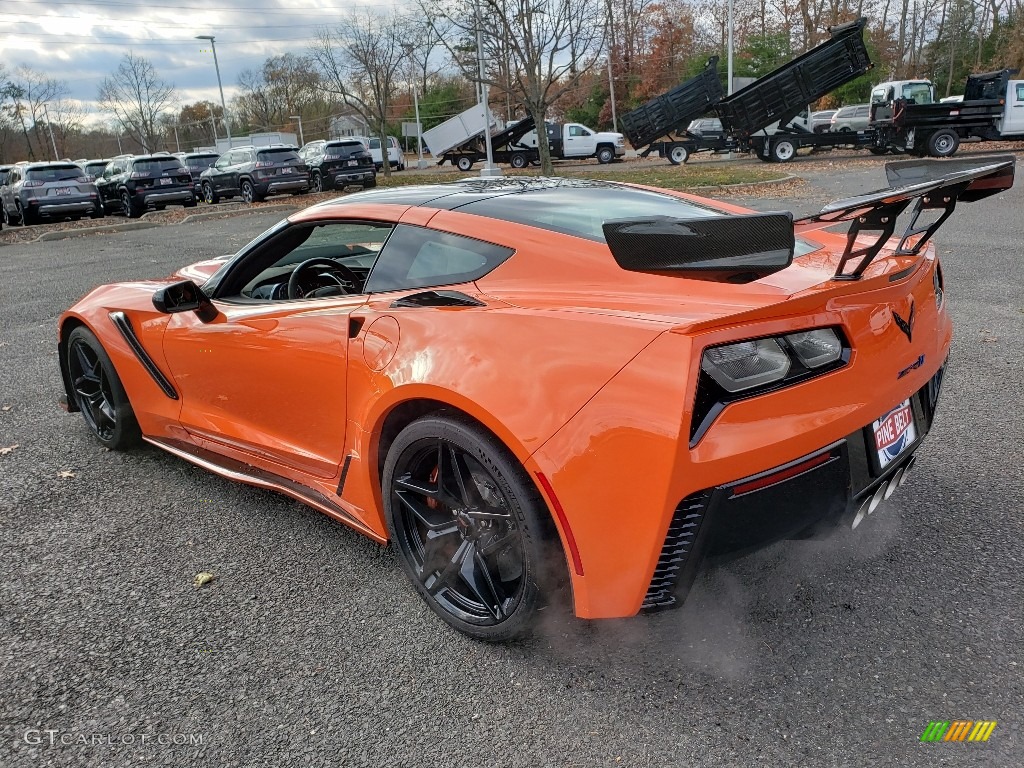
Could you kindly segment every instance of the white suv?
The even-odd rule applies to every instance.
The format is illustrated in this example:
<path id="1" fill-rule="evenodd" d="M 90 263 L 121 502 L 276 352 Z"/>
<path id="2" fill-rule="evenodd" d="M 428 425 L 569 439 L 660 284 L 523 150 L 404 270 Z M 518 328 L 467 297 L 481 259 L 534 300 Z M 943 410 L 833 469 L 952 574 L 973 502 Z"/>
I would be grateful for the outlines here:
<path id="1" fill-rule="evenodd" d="M 405 171 L 405 165 L 404 156 L 397 138 L 393 136 L 388 136 L 388 156 L 390 167 L 394 170 Z M 379 137 L 367 137 L 357 136 L 352 137 L 362 142 L 370 152 L 373 158 L 374 164 L 377 171 L 381 170 L 383 166 L 383 160 L 381 150 L 381 143 Z"/>

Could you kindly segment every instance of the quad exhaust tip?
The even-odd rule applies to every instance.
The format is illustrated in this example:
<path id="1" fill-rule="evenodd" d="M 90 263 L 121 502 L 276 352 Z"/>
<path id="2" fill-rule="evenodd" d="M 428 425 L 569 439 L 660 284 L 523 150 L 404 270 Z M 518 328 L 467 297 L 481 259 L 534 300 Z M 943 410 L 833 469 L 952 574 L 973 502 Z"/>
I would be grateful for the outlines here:
<path id="1" fill-rule="evenodd" d="M 864 519 L 878 509 L 882 502 L 889 499 L 897 489 L 906 483 L 910 470 L 917 459 L 912 455 L 905 465 L 897 469 L 890 478 L 879 485 L 871 496 L 863 501 L 853 519 L 851 527 L 854 529 L 858 527 Z"/>

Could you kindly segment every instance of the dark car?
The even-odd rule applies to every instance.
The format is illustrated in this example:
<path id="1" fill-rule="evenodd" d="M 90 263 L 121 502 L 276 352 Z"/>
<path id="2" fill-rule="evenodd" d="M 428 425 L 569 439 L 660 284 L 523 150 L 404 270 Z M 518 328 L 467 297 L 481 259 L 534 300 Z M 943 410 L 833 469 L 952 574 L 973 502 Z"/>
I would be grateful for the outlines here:
<path id="1" fill-rule="evenodd" d="M 10 168 L 6 180 L 0 188 L 0 206 L 2 210 L 4 223 L 34 224 L 44 218 L 63 220 L 67 218 L 77 219 L 86 214 L 96 218 L 103 217 L 103 210 L 95 184 L 87 177 L 81 167 L 69 162 L 46 162 L 40 163 L 19 164 Z"/>
<path id="2" fill-rule="evenodd" d="M 319 192 L 330 189 L 340 189 L 349 184 L 360 184 L 364 189 L 376 186 L 376 175 L 372 154 L 357 139 L 327 140 L 308 142 L 299 152 L 300 157 L 305 161 L 310 171 L 312 191 Z"/>
<path id="3" fill-rule="evenodd" d="M 101 159 L 89 160 L 82 164 L 81 165 L 87 177 L 88 175 L 92 181 L 102 176 L 104 170 L 111 161 L 108 157 L 108 159 Z"/>
<path id="4" fill-rule="evenodd" d="M 219 159 L 220 154 L 213 152 L 193 152 L 191 153 L 182 153 L 177 155 L 188 169 L 192 177 L 193 183 L 193 191 L 197 199 L 202 199 L 201 176 L 202 172 L 211 167 Z"/>
<path id="5" fill-rule="evenodd" d="M 109 163 L 96 183 L 106 211 L 120 211 L 130 218 L 138 218 L 149 206 L 161 211 L 169 204 L 193 207 L 197 201 L 192 189 L 192 177 L 180 159 L 170 154 L 136 156 L 128 158 L 116 158 Z"/>
<path id="6" fill-rule="evenodd" d="M 220 199 L 240 196 L 247 203 L 259 202 L 269 195 L 288 193 L 296 194 L 309 191 L 310 177 L 306 164 L 293 146 L 275 145 L 267 147 L 236 147 L 225 153 L 208 169 L 201 174 L 203 197 L 207 203 L 217 203 Z"/>

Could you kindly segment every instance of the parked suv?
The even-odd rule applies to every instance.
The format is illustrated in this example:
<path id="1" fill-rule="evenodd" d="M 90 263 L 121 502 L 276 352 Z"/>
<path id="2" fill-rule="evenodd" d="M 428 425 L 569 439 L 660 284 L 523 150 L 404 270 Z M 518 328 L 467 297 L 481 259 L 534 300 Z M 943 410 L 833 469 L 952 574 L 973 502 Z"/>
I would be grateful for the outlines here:
<path id="1" fill-rule="evenodd" d="M 217 203 L 222 198 L 241 196 L 246 203 L 259 202 L 269 195 L 285 193 L 297 194 L 309 190 L 310 178 L 308 168 L 293 146 L 273 145 L 268 147 L 236 147 L 225 153 L 209 168 L 201 173 L 203 196 L 207 203 Z"/>
<path id="2" fill-rule="evenodd" d="M 842 107 L 831 117 L 830 132 L 851 132 L 862 131 L 868 129 L 870 108 L 869 103 Z"/>
<path id="3" fill-rule="evenodd" d="M 109 163 L 111 159 L 97 159 L 93 160 L 88 160 L 80 164 L 84 171 L 86 176 L 90 177 L 90 180 L 94 181 L 101 176 L 105 168 Z"/>
<path id="4" fill-rule="evenodd" d="M 196 205 L 196 199 L 192 191 L 191 176 L 179 158 L 166 154 L 113 158 L 96 182 L 105 209 L 109 212 L 119 210 L 130 218 L 138 218 L 149 206 L 161 211 L 168 204 L 191 207 Z"/>
<path id="5" fill-rule="evenodd" d="M 3 215 L 3 222 L 9 225 L 14 223 L 33 224 L 44 218 L 62 219 L 69 217 L 76 219 L 87 214 L 95 218 L 103 217 L 103 211 L 96 185 L 86 177 L 82 168 L 70 162 L 46 162 L 15 165 L 9 169 L 6 181 L 0 188 L 0 205 Z"/>
<path id="6" fill-rule="evenodd" d="M 219 159 L 220 155 L 215 152 L 194 152 L 176 154 L 188 169 L 192 177 L 193 185 L 193 193 L 197 199 L 202 199 L 201 176 L 202 172 L 213 166 L 215 162 Z"/>
<path id="7" fill-rule="evenodd" d="M 365 189 L 377 186 L 373 156 L 358 139 L 341 139 L 328 141 L 320 140 L 307 143 L 298 154 L 309 167 L 312 191 L 319 192 L 330 189 L 340 189 L 349 184 L 360 184 Z"/>

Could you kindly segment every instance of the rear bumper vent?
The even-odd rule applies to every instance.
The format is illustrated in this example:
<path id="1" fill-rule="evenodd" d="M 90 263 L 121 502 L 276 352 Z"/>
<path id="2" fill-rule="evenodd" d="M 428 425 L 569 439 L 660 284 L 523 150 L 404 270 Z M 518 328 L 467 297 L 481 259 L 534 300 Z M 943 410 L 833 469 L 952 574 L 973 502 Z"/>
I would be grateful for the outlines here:
<path id="1" fill-rule="evenodd" d="M 642 605 L 642 610 L 660 610 L 678 606 L 682 601 L 677 595 L 677 589 L 681 586 L 687 587 L 693 576 L 688 573 L 689 578 L 683 579 L 683 573 L 689 563 L 691 572 L 696 564 L 689 562 L 693 547 L 706 513 L 711 497 L 711 492 L 703 491 L 691 495 L 682 500 L 674 512 L 654 574 Z"/>

